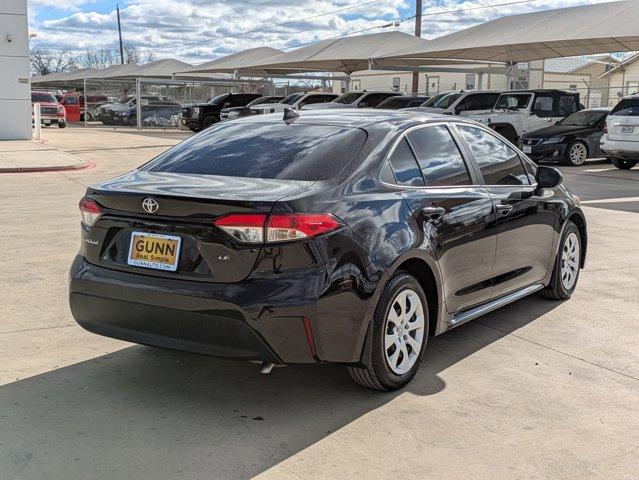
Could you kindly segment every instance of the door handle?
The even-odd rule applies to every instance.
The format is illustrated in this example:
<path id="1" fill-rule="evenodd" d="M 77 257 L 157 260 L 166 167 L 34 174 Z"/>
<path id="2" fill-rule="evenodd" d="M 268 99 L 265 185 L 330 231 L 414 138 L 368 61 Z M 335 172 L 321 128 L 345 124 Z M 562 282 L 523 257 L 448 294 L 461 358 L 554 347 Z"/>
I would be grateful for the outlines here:
<path id="1" fill-rule="evenodd" d="M 421 209 L 420 213 L 423 220 L 426 221 L 433 220 L 437 220 L 441 218 L 446 212 L 445 208 L 441 207 L 432 206 L 428 206 Z"/>
<path id="2" fill-rule="evenodd" d="M 505 216 L 509 214 L 513 209 L 513 205 L 509 204 L 497 204 L 496 206 L 495 204 L 495 209 L 498 215 L 503 216 Z"/>

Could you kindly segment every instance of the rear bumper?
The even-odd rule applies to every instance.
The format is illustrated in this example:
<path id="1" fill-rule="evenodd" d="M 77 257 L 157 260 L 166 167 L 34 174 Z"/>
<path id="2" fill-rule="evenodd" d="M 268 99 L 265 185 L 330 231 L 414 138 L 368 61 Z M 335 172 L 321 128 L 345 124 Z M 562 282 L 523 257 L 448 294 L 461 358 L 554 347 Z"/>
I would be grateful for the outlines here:
<path id="1" fill-rule="evenodd" d="M 608 135 L 604 135 L 601 140 L 600 147 L 603 152 L 608 156 L 630 160 L 639 160 L 639 141 L 617 141 L 608 139 Z"/>
<path id="2" fill-rule="evenodd" d="M 79 325 L 91 332 L 131 342 L 227 358 L 267 361 L 277 363 L 311 363 L 318 360 L 312 354 L 303 318 L 313 319 L 316 314 L 316 302 L 298 303 L 293 307 L 279 307 L 275 304 L 267 304 L 254 300 L 260 290 L 266 301 L 274 299 L 267 296 L 268 289 L 252 280 L 230 284 L 199 282 L 162 278 L 107 269 L 90 264 L 81 256 L 76 256 L 69 274 L 69 301 L 72 314 Z"/>

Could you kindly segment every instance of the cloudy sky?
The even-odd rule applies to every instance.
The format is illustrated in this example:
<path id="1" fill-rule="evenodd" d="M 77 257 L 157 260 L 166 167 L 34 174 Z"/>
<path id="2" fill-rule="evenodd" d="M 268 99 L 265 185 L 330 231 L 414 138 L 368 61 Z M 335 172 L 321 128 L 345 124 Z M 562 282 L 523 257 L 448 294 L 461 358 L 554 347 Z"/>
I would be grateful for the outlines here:
<path id="1" fill-rule="evenodd" d="M 120 4 L 124 41 L 133 43 L 141 50 L 153 50 L 158 58 L 178 58 L 195 64 L 244 49 L 265 45 L 284 50 L 335 36 L 394 30 L 413 31 L 414 0 L 125 0 L 28 0 L 30 30 L 38 34 L 32 44 L 47 49 L 54 49 L 68 46 L 76 50 L 116 47 L 117 42 L 116 3 Z M 432 38 L 504 15 L 596 2 L 594 0 L 423 0 L 424 14 L 422 26 L 424 38 Z M 399 25 L 381 28 L 379 26 L 402 20 Z"/>

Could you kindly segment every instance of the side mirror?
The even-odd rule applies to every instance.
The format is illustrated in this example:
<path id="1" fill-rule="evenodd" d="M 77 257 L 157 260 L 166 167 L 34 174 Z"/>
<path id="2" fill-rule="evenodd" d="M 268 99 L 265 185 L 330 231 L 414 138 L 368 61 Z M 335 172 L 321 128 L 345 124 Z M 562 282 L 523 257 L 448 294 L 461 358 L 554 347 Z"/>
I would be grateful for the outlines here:
<path id="1" fill-rule="evenodd" d="M 563 176 L 561 172 L 555 168 L 546 166 L 538 166 L 536 174 L 536 180 L 539 188 L 554 188 L 560 185 L 563 181 Z"/>

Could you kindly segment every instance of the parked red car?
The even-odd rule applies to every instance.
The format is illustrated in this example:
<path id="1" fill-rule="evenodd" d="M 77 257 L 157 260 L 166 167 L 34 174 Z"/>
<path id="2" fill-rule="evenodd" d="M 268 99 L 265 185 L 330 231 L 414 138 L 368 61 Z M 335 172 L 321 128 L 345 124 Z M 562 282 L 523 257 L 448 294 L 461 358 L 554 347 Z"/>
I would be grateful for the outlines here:
<path id="1" fill-rule="evenodd" d="M 40 104 L 41 108 L 41 123 L 46 126 L 57 124 L 59 128 L 65 128 L 67 125 L 66 111 L 64 106 L 59 103 L 53 94 L 46 92 L 31 91 L 32 113 L 33 115 L 33 105 L 36 103 Z"/>
<path id="2" fill-rule="evenodd" d="M 69 122 L 79 122 L 84 120 L 85 102 L 85 96 L 77 92 L 67 92 L 62 95 L 60 102 L 65 108 L 67 113 L 67 118 Z M 108 101 L 109 97 L 102 95 L 95 96 L 90 96 L 86 97 L 90 106 L 97 103 Z"/>

